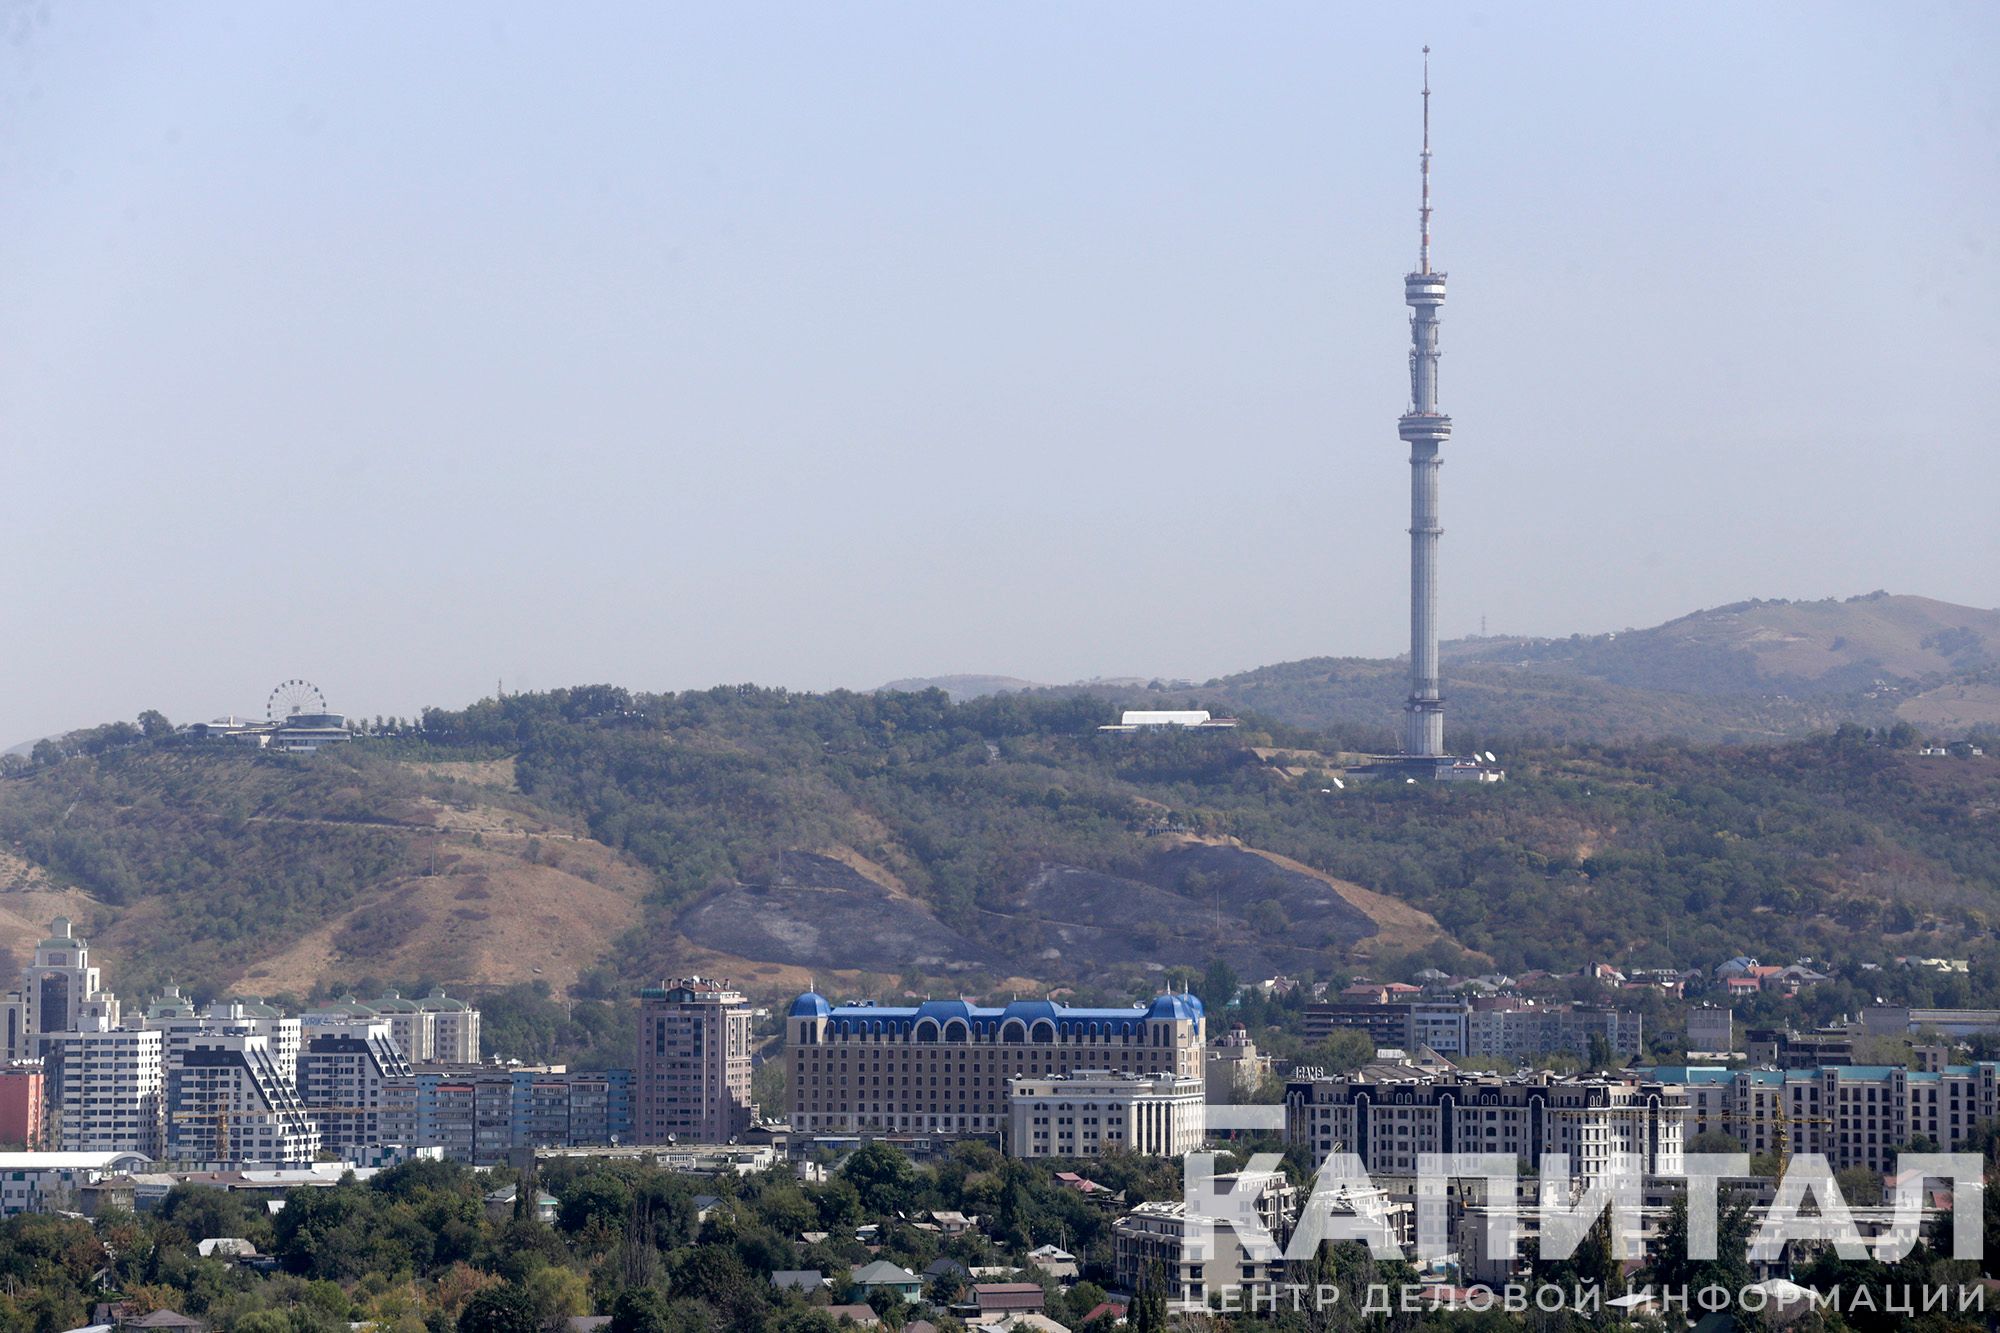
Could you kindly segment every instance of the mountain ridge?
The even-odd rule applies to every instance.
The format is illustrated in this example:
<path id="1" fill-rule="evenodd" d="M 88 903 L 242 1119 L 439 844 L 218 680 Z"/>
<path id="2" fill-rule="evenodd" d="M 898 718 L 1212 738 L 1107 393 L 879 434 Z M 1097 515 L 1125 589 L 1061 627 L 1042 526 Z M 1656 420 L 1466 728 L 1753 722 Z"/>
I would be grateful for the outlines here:
<path id="1" fill-rule="evenodd" d="M 1556 638 L 1497 636 L 1451 640 L 1441 645 L 1452 725 L 1480 737 L 1593 741 L 1671 737 L 1718 742 L 1796 738 L 1852 719 L 1886 727 L 1899 720 L 1945 736 L 2000 722 L 2000 613 L 1917 596 L 1877 592 L 1844 599 L 1757 599 L 1696 611 L 1650 628 Z M 973 683 L 1017 678 L 966 676 L 906 679 L 904 688 L 941 683 L 957 701 L 999 691 L 1090 694 L 1120 706 L 1199 706 L 1258 714 L 1293 726 L 1360 728 L 1376 748 L 1394 744 L 1389 732 L 1400 713 L 1407 660 L 1323 657 L 1272 664 L 1195 683 L 1126 680 L 978 688 Z"/>

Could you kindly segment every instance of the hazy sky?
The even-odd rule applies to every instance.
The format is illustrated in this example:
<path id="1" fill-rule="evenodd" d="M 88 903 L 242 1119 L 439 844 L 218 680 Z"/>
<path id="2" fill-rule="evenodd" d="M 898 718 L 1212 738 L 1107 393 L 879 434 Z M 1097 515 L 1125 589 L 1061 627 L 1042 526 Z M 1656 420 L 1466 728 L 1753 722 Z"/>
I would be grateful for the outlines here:
<path id="1" fill-rule="evenodd" d="M 357 715 L 598 679 L 657 689 L 749 680 L 814 688 L 944 672 L 1209 675 L 1308 655 L 1397 653 L 1406 643 L 1407 457 L 1393 426 L 1408 397 L 1401 276 L 1415 261 L 1419 46 L 1433 45 L 1437 263 L 1450 272 L 1441 401 L 1457 422 L 1443 477 L 1443 628 L 1560 634 L 1638 626 L 1727 600 L 1897 591 L 1999 604 L 2000 6 L 1964 5 L 1387 6 L 1155 4 L 109 5 L 0 3 L 0 744 L 159 706 L 176 720 L 259 710 L 273 682 L 304 675 Z"/>

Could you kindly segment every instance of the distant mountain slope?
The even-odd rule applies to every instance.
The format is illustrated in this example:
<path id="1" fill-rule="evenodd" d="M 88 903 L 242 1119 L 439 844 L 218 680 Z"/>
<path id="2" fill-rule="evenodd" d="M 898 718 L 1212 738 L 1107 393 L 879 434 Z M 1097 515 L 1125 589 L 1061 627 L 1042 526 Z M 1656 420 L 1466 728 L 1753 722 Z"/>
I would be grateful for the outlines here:
<path id="1" fill-rule="evenodd" d="M 1755 601 L 1701 611 L 1650 629 L 1559 639 L 1496 637 L 1452 641 L 1443 645 L 1450 734 L 1464 743 L 1525 738 L 1582 743 L 1672 736 L 1702 741 L 1771 740 L 1830 730 L 1845 720 L 1884 727 L 1899 719 L 1946 736 L 2000 722 L 2000 614 L 1919 597 L 1879 594 L 1815 602 Z M 1184 705 L 1257 715 L 1290 725 L 1340 730 L 1361 747 L 1392 746 L 1407 682 L 1403 660 L 1315 658 L 1260 667 L 1198 685 L 1099 681 L 1046 690 L 1102 696 L 1111 707 Z"/>
<path id="2" fill-rule="evenodd" d="M 1154 683 L 1143 677 L 1101 677 L 1060 686 L 1008 676 L 969 674 L 903 678 L 878 687 L 877 692 L 919 692 L 930 689 L 941 689 L 955 702 L 1005 693 L 1065 691 L 1095 691 L 1143 689 Z M 1184 688 L 1192 683 L 1186 680 L 1173 683 Z"/>
<path id="3" fill-rule="evenodd" d="M 930 677 L 898 679 L 878 688 L 883 692 L 919 692 L 933 688 L 942 690 L 955 702 L 1001 693 L 1052 688 L 1044 684 L 1004 675 L 961 674 Z"/>
<path id="4" fill-rule="evenodd" d="M 1811 602 L 1753 601 L 1698 612 L 1650 629 L 1561 640 L 1510 639 L 1461 641 L 1450 646 L 1451 660 L 1569 671 L 1617 686 L 1716 697 L 1756 693 L 1845 694 L 1966 674 L 2000 663 L 2000 611 L 1981 610 L 1919 597 L 1877 593 L 1855 598 Z"/>

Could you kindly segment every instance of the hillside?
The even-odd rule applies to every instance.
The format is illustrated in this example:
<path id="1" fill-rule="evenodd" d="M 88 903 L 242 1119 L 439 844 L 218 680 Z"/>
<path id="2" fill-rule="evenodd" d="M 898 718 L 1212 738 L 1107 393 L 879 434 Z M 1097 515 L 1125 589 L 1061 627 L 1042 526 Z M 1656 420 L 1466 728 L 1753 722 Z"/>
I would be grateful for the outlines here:
<path id="1" fill-rule="evenodd" d="M 2000 757 L 1943 760 L 1887 747 L 1858 730 L 1774 747 L 1525 745 L 1506 755 L 1512 779 L 1496 789 L 1332 787 L 1333 747 L 1299 734 L 1277 749 L 1260 732 L 1099 735 L 1100 701 L 1012 696 L 954 704 L 941 693 L 803 695 L 744 687 L 656 696 L 594 686 L 427 712 L 421 734 L 377 738 L 307 759 L 159 739 L 36 765 L 0 784 L 0 942 L 18 959 L 56 910 L 82 921 L 130 996 L 175 978 L 203 991 L 304 994 L 386 982 L 484 988 L 541 980 L 558 993 L 612 994 L 684 967 L 721 972 L 772 998 L 815 978 L 834 988 L 991 994 L 1056 985 L 1115 996 L 1159 986 L 1168 970 L 1224 958 L 1241 974 L 1407 972 L 1431 962 L 1570 968 L 1590 959 L 1680 965 L 1751 953 L 1853 958 L 1990 951 L 2000 907 Z"/>
<path id="2" fill-rule="evenodd" d="M 1844 720 L 1882 727 L 1902 719 L 1930 734 L 1956 737 L 1977 726 L 2000 725 L 2000 614 L 1919 597 L 1879 594 L 1817 602 L 1755 601 L 1701 611 L 1650 629 L 1559 639 L 1490 636 L 1442 644 L 1452 733 L 1465 744 L 1537 740 L 1586 743 L 1666 737 L 1705 741 L 1773 740 L 1830 730 Z M 1388 747 L 1407 687 L 1405 663 L 1395 660 L 1316 658 L 1258 668 L 1195 686 L 1092 681 L 1047 692 L 1087 692 L 1124 706 L 1190 705 L 1263 717 L 1301 727 L 1342 730 L 1357 746 Z"/>

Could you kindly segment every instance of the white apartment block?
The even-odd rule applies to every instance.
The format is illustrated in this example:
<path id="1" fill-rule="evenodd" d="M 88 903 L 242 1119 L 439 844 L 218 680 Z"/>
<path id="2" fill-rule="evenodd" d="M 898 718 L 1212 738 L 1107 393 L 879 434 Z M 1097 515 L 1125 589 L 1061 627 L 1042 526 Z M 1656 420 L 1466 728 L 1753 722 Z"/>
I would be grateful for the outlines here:
<path id="1" fill-rule="evenodd" d="M 180 1163 L 277 1167 L 310 1165 L 322 1147 L 318 1124 L 306 1113 L 294 1084 L 283 1077 L 269 1037 L 242 1025 L 183 1035 L 184 1041 L 166 1058 L 165 1111 L 167 1155 Z"/>
<path id="2" fill-rule="evenodd" d="M 295 1087 L 298 1079 L 298 1061 L 303 1039 L 302 1020 L 285 1016 L 273 1007 L 256 1002 L 233 999 L 218 1001 L 198 1011 L 175 995 L 167 1003 L 151 1006 L 142 1026 L 159 1028 L 166 1036 L 165 1055 L 170 1069 L 177 1053 L 189 1048 L 194 1040 L 212 1031 L 249 1032 L 265 1038 L 266 1050 L 282 1081 Z"/>
<path id="3" fill-rule="evenodd" d="M 63 1152 L 129 1152 L 160 1156 L 164 1086 L 164 1036 L 156 1030 L 98 1028 L 47 1036 L 50 1058 L 56 1065 L 50 1098 L 56 1112 L 55 1142 Z"/>
<path id="4" fill-rule="evenodd" d="M 1281 1280 L 1282 1258 L 1253 1259 L 1225 1220 L 1213 1227 L 1213 1252 L 1203 1254 L 1189 1244 L 1185 1200 L 1163 1200 L 1143 1203 L 1115 1221 L 1113 1228 L 1113 1265 L 1115 1281 L 1125 1290 L 1136 1291 L 1156 1272 L 1165 1276 L 1169 1303 L 1200 1307 L 1213 1295 L 1249 1287 L 1265 1287 Z M 1255 1193 L 1257 1215 L 1280 1250 L 1287 1243 L 1298 1214 L 1298 1191 L 1280 1172 L 1216 1174 L 1212 1187 L 1218 1192 L 1243 1189 Z"/>
<path id="5" fill-rule="evenodd" d="M 1469 1016 L 1466 1005 L 1461 1001 L 1432 1002 L 1418 1001 L 1409 1005 L 1408 1026 L 1411 1053 L 1426 1046 L 1444 1056 L 1457 1056 L 1470 1053 L 1473 1048 L 1469 1046 Z"/>
<path id="6" fill-rule="evenodd" d="M 1548 1008 L 1528 1006 L 1472 1010 L 1467 1019 L 1467 1053 L 1519 1061 L 1534 1056 L 1565 1053 L 1584 1059 L 1590 1055 L 1592 1037 L 1601 1038 L 1612 1056 L 1633 1058 L 1643 1054 L 1643 1019 L 1639 1013 L 1604 1007 L 1568 1005 Z"/>
<path id="7" fill-rule="evenodd" d="M 467 1002 L 449 996 L 439 989 L 423 997 L 409 1000 L 392 990 L 377 1000 L 362 1003 L 350 996 L 341 1001 L 313 1006 L 301 1016 L 306 1023 L 353 1020 L 385 1022 L 402 1057 L 412 1064 L 476 1064 L 481 1060 L 480 1012 Z"/>
<path id="8" fill-rule="evenodd" d="M 307 1029 L 299 1064 L 298 1089 L 305 1111 L 319 1126 L 323 1148 L 355 1163 L 371 1159 L 373 1150 L 383 1145 L 414 1145 L 417 1141 L 417 1086 L 409 1064 L 394 1045 L 387 1021 L 316 1022 Z"/>
<path id="9" fill-rule="evenodd" d="M 1009 1154 L 1017 1158 L 1052 1157 L 1058 1158 L 1091 1157 L 1115 1150 L 1151 1156 L 1175 1157 L 1201 1149 L 1205 1134 L 1206 1110 L 1203 1079 L 1168 1073 L 1142 1074 L 1104 1070 L 1086 1070 L 1054 1077 L 1010 1079 L 1010 1120 L 1006 1141 Z"/>
<path id="10" fill-rule="evenodd" d="M 1647 1173 L 1679 1173 L 1689 1112 L 1686 1089 L 1670 1083 L 1536 1077 L 1518 1079 L 1422 1074 L 1386 1076 L 1364 1074 L 1346 1078 L 1310 1077 L 1289 1082 L 1286 1097 L 1287 1141 L 1311 1148 L 1317 1161 L 1337 1151 L 1357 1154 L 1370 1175 L 1416 1175 L 1423 1153 L 1507 1153 L 1536 1168 L 1544 1154 L 1567 1153 L 1572 1177 L 1590 1181 L 1605 1177 L 1620 1156 L 1636 1156 Z"/>

